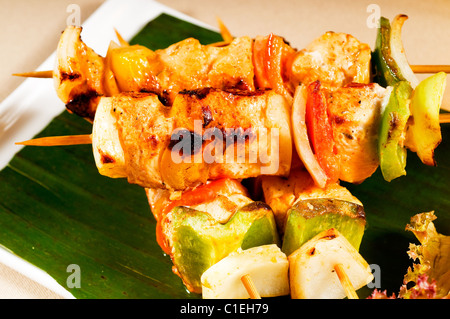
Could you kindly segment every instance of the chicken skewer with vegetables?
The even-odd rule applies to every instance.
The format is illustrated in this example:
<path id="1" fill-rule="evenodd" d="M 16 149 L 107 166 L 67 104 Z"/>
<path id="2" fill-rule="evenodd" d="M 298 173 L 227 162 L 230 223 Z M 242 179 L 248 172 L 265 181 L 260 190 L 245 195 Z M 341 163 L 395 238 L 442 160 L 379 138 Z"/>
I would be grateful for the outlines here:
<path id="1" fill-rule="evenodd" d="M 93 150 L 100 173 L 112 177 L 127 177 L 134 183 L 131 170 L 137 175 L 146 166 L 133 161 L 144 151 L 148 153 L 152 146 L 149 139 L 153 135 L 155 147 L 164 146 L 161 150 L 167 147 L 176 128 L 182 128 L 194 134 L 194 119 L 202 123 L 201 136 L 205 129 L 221 131 L 225 128 L 240 128 L 250 134 L 250 127 L 270 128 L 277 127 L 280 131 L 280 168 L 284 176 L 288 175 L 291 161 L 299 162 L 306 167 L 318 186 L 323 187 L 338 180 L 354 183 L 360 183 L 373 174 L 380 165 L 387 180 L 405 173 L 404 164 L 395 166 L 398 154 L 397 149 L 404 152 L 405 136 L 409 138 L 406 145 L 417 145 L 417 154 L 432 153 L 437 145 L 424 143 L 424 139 L 440 139 L 440 128 L 415 120 L 414 125 L 407 125 L 409 114 L 400 123 L 400 117 L 396 115 L 395 129 L 389 129 L 391 114 L 399 114 L 394 107 L 406 107 L 411 103 L 420 109 L 421 100 L 427 101 L 429 94 L 419 85 L 412 101 L 407 96 L 400 100 L 396 97 L 400 92 L 383 88 L 377 84 L 352 84 L 333 90 L 322 88 L 319 82 L 313 82 L 307 87 L 299 86 L 291 109 L 284 98 L 271 90 L 257 91 L 250 94 L 246 91 L 222 91 L 211 89 L 181 92 L 172 107 L 165 107 L 154 93 L 124 94 L 109 98 L 101 98 L 100 111 L 94 123 L 92 136 L 87 137 L 94 142 Z M 147 133 L 129 139 L 128 160 L 123 153 L 127 143 L 118 137 L 118 131 L 133 130 L 137 125 Z M 44 145 L 53 138 L 23 142 L 28 145 Z M 248 113 L 252 109 L 265 117 L 259 123 L 255 122 L 257 118 Z M 134 121 L 118 125 L 118 119 L 124 114 Z M 256 172 L 241 177 L 256 177 L 261 171 L 261 165 L 255 165 Z M 154 184 L 137 183 L 145 187 L 161 187 L 161 182 Z M 440 73 L 422 83 L 443 79 Z M 231 109 L 235 110 L 236 120 L 226 116 Z M 153 127 L 151 123 L 159 117 L 161 122 L 159 126 Z M 175 170 L 166 176 L 170 180 L 171 175 L 180 180 Z M 213 170 L 209 178 L 220 176 L 220 172 Z M 219 165 L 222 169 L 234 170 L 231 165 Z M 207 174 L 197 180 L 191 183 L 205 181 Z M 439 105 L 438 97 L 433 96 L 434 105 Z M 138 112 L 147 112 L 149 115 L 139 117 Z M 162 167 L 158 167 L 157 171 L 163 174 Z M 423 134 L 412 135 L 416 130 Z M 182 190 L 184 185 L 174 187 Z M 147 119 L 148 123 L 143 123 L 141 119 Z M 79 137 L 75 137 L 75 142 L 79 143 Z M 237 174 L 228 177 L 239 178 Z M 202 165 L 195 165 L 199 170 Z"/>
<path id="2" fill-rule="evenodd" d="M 188 39 L 163 50 L 153 51 L 140 46 L 111 47 L 105 59 L 97 55 L 80 40 L 81 28 L 70 27 L 63 33 L 58 50 L 58 61 L 53 74 L 58 94 L 69 108 L 81 115 L 93 119 L 99 101 L 102 96 L 114 95 L 121 91 L 154 91 L 165 105 L 170 105 L 179 90 L 205 86 L 212 86 L 220 89 L 237 88 L 253 91 L 259 88 L 271 88 L 286 98 L 287 102 L 293 101 L 292 122 L 296 150 L 318 185 L 324 187 L 328 180 L 333 182 L 338 179 L 354 183 L 361 182 L 372 174 L 380 164 L 386 180 L 391 180 L 405 174 L 405 146 L 419 155 L 426 165 L 435 165 L 433 153 L 440 141 L 439 110 L 445 85 L 445 74 L 440 72 L 420 86 L 413 98 L 412 86 L 396 108 L 398 90 L 392 90 L 393 81 L 384 79 L 396 70 L 408 75 L 408 80 L 399 76 L 394 77 L 417 86 L 417 81 L 408 64 L 401 48 L 400 31 L 406 16 L 400 15 L 394 19 L 392 29 L 387 19 L 382 20 L 372 61 L 369 46 L 361 43 L 349 35 L 328 32 L 300 51 L 294 50 L 279 37 L 236 38 L 226 47 L 203 46 L 193 39 Z M 346 94 L 341 91 L 349 91 L 348 99 L 357 99 L 356 92 L 365 96 L 371 91 L 380 99 L 394 92 L 387 111 L 388 97 L 383 104 L 370 102 L 367 108 L 350 104 L 351 111 L 347 112 L 343 104 L 332 102 Z M 371 61 L 377 66 L 376 80 L 383 85 L 391 84 L 385 93 L 381 86 L 370 82 Z M 188 63 L 192 56 L 192 51 L 203 58 L 196 64 Z M 361 144 L 354 154 L 344 149 L 338 157 L 339 148 L 354 148 L 355 144 Z M 361 166 L 358 170 L 346 172 L 351 165 Z M 376 114 L 384 112 L 383 120 L 378 119 Z M 303 92 L 293 100 L 295 91 Z M 298 104 L 305 102 L 305 111 Z M 379 145 L 374 145 L 375 138 L 379 140 Z M 306 121 L 308 133 L 304 133 Z M 408 85 L 404 83 L 401 92 Z"/>
<path id="3" fill-rule="evenodd" d="M 161 103 L 157 95 L 150 93 L 124 93 L 111 97 L 102 97 L 94 121 L 92 134 L 82 138 L 92 142 L 94 158 L 100 174 L 114 178 L 123 177 L 144 187 L 165 187 L 180 190 L 200 184 L 206 180 L 226 176 L 232 178 L 247 178 L 262 175 L 289 176 L 292 160 L 297 165 L 304 166 L 316 177 L 302 147 L 310 148 L 311 133 L 304 123 L 307 145 L 295 135 L 300 126 L 296 123 L 298 111 L 291 114 L 290 106 L 283 97 L 271 90 L 250 92 L 246 91 L 226 91 L 208 88 L 201 90 L 180 92 L 170 108 Z M 379 121 L 379 111 L 385 90 L 374 84 L 365 86 L 350 86 L 334 91 L 330 97 L 334 102 L 328 109 L 335 124 L 335 134 L 331 135 L 329 140 L 322 140 L 338 150 L 332 154 L 338 162 L 333 173 L 339 174 L 333 179 L 318 183 L 322 188 L 328 183 L 344 180 L 350 182 L 359 182 L 370 176 L 378 166 L 376 144 Z M 185 150 L 200 157 L 198 161 L 178 159 L 177 152 Z M 227 159 L 226 155 L 236 156 L 239 150 L 231 151 L 240 143 L 245 147 L 245 156 L 238 161 L 233 157 Z M 45 145 L 52 137 L 22 142 L 26 145 Z M 365 116 L 359 116 L 357 112 L 343 112 L 343 108 L 356 109 Z M 310 149 L 311 159 L 317 163 L 316 157 L 317 153 Z M 80 143 L 80 136 L 74 136 L 75 143 Z M 227 152 L 227 141 L 233 148 Z M 293 150 L 295 144 L 298 156 Z M 67 144 L 66 137 L 61 143 Z M 250 163 L 252 153 L 254 163 Z M 315 143 L 321 142 L 320 136 Z M 221 138 L 222 145 L 216 137 Z"/>
<path id="4" fill-rule="evenodd" d="M 283 97 L 272 91 L 224 91 L 213 89 L 204 89 L 197 91 L 188 91 L 178 94 L 172 107 L 168 108 L 163 105 L 155 94 L 148 93 L 134 94 L 123 94 L 108 98 L 102 98 L 93 126 L 92 141 L 93 153 L 100 174 L 115 178 L 127 178 L 129 182 L 148 188 L 166 188 L 176 191 L 195 187 L 208 181 L 224 177 L 239 179 L 258 176 L 262 174 L 287 176 L 290 170 L 292 155 L 292 142 L 288 106 Z"/>
<path id="5" fill-rule="evenodd" d="M 298 83 L 308 84 L 319 79 L 325 87 L 339 87 L 352 82 L 368 84 L 372 79 L 371 62 L 379 67 L 380 59 L 391 61 L 399 60 L 399 64 L 410 81 L 416 85 L 418 81 L 411 69 L 402 50 L 401 37 L 401 27 L 407 17 L 400 14 L 393 22 L 394 28 L 385 31 L 386 23 L 380 28 L 384 50 L 391 47 L 386 56 L 380 56 L 377 49 L 372 60 L 369 46 L 348 34 L 331 32 L 327 32 L 299 51 L 291 47 L 280 37 L 272 34 L 268 36 L 259 36 L 254 39 L 247 37 L 233 37 L 220 21 L 224 42 L 208 45 L 201 45 L 197 40 L 190 38 L 177 43 L 165 49 L 153 51 L 140 45 L 130 45 L 117 33 L 120 45 L 112 41 L 105 57 L 99 56 L 81 40 L 82 27 L 68 26 L 62 34 L 57 50 L 57 60 L 53 71 L 26 72 L 14 75 L 29 77 L 53 77 L 57 94 L 74 112 L 92 119 L 95 109 L 95 101 L 100 96 L 110 96 L 122 91 L 150 91 L 156 93 L 169 102 L 174 94 L 183 89 L 195 89 L 208 86 L 219 88 L 235 88 L 251 90 L 259 88 L 272 88 L 291 100 Z M 416 72 L 427 73 L 448 72 L 448 66 L 412 66 Z M 376 81 L 385 87 L 386 82 L 383 78 L 377 76 Z M 385 77 L 394 71 L 380 68 Z M 396 62 L 388 67 L 394 70 L 399 70 Z"/>
<path id="6" fill-rule="evenodd" d="M 171 104 L 178 91 L 211 87 L 222 89 L 239 89 L 253 91 L 260 88 L 272 88 L 292 101 L 293 89 L 298 83 L 322 78 L 327 85 L 338 86 L 351 82 L 370 83 L 370 46 L 361 43 L 350 35 L 330 32 L 315 41 L 305 50 L 299 52 L 290 46 L 280 37 L 272 34 L 268 36 L 260 36 L 255 39 L 247 37 L 228 38 L 225 46 L 201 45 L 197 39 L 189 38 L 163 49 L 154 51 L 140 45 L 132 45 L 111 43 L 105 57 L 99 55 L 82 41 L 81 36 L 82 27 L 68 26 L 62 34 L 56 52 L 57 57 L 54 70 L 49 72 L 53 78 L 57 95 L 66 105 L 69 110 L 92 121 L 100 96 L 112 96 L 120 92 L 128 91 L 139 92 L 143 91 L 157 93 L 166 104 Z M 323 55 L 324 65 L 318 67 L 308 58 L 311 52 Z M 331 67 L 332 58 L 347 56 Z M 17 75 L 31 76 L 31 72 Z M 35 76 L 42 77 L 42 71 Z"/>
<path id="7" fill-rule="evenodd" d="M 264 186 L 264 202 L 251 199 L 248 190 L 237 180 L 223 179 L 209 182 L 195 189 L 182 192 L 178 198 L 172 200 L 170 191 L 161 189 L 146 189 L 149 204 L 157 222 L 157 239 L 162 248 L 171 258 L 174 264 L 173 270 L 191 292 L 203 294 L 203 298 L 249 298 L 241 280 L 250 278 L 258 294 L 252 298 L 289 295 L 296 286 L 298 290 L 292 298 L 344 298 L 345 294 L 333 267 L 341 264 L 345 265 L 345 270 L 339 274 L 350 277 L 355 290 L 371 281 L 373 277 L 367 264 L 358 252 L 365 226 L 365 217 L 363 205 L 343 187 L 336 184 L 324 190 L 317 187 L 307 172 L 299 170 L 297 174 L 289 179 L 289 183 L 298 182 L 294 192 L 279 189 L 269 181 Z M 274 212 L 281 212 L 276 203 L 277 191 L 295 197 L 294 204 L 284 203 L 289 207 L 284 211 L 287 221 L 283 223 Z M 316 286 L 295 283 L 302 278 L 308 278 L 313 270 L 335 279 Z M 331 243 L 325 243 L 311 261 L 302 251 L 304 245 L 316 245 L 336 237 L 339 249 L 328 247 Z M 295 269 L 291 282 L 288 277 L 288 267 Z M 326 250 L 342 258 L 328 258 Z M 311 265 L 315 261 L 327 265 L 318 268 Z M 291 262 L 289 267 L 288 256 Z"/>

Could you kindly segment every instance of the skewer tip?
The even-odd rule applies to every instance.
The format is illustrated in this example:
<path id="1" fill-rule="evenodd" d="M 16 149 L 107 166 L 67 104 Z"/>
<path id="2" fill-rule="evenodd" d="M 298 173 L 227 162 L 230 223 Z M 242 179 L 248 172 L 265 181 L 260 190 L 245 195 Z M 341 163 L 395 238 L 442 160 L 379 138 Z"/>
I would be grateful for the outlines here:
<path id="1" fill-rule="evenodd" d="M 261 299 L 261 297 L 258 292 L 249 274 L 247 274 L 243 276 L 242 275 L 241 280 L 242 282 L 247 291 L 248 292 L 251 299 Z"/>
<path id="2" fill-rule="evenodd" d="M 38 138 L 33 139 L 25 141 L 17 142 L 16 141 L 15 145 L 33 146 L 58 146 L 75 145 L 92 144 L 92 136 L 89 134 L 85 135 L 81 135 L 63 136 L 54 136 Z"/>
<path id="3" fill-rule="evenodd" d="M 346 273 L 342 264 L 337 264 L 333 267 L 343 287 L 348 299 L 359 299 L 359 298 L 347 274 Z"/>
<path id="4" fill-rule="evenodd" d="M 234 38 L 229 30 L 225 25 L 222 20 L 218 17 L 216 17 L 220 31 L 221 37 L 222 35 L 223 42 L 230 43 L 232 42 Z"/>
<path id="5" fill-rule="evenodd" d="M 115 27 L 114 29 L 115 33 L 118 40 L 121 46 L 125 47 L 129 46 L 129 44 L 122 36 Z"/>
<path id="6" fill-rule="evenodd" d="M 52 78 L 53 76 L 53 71 L 51 70 L 46 70 L 44 71 L 35 71 L 20 73 L 13 73 L 12 76 L 24 77 L 43 78 Z"/>

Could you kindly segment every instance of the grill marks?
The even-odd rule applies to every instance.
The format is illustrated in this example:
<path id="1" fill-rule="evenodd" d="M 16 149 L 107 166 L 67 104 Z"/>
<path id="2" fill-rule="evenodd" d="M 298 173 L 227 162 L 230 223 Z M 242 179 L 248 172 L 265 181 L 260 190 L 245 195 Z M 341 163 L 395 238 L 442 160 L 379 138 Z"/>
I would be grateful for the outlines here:
<path id="1" fill-rule="evenodd" d="M 81 94 L 74 96 L 70 102 L 66 104 L 66 107 L 69 111 L 89 120 L 94 121 L 95 114 L 99 100 L 101 96 L 94 90 L 91 90 L 86 93 Z"/>
<path id="2" fill-rule="evenodd" d="M 237 105 L 239 99 L 261 96 L 265 91 L 245 91 L 233 89 L 229 90 L 220 90 L 208 87 L 196 90 L 184 90 L 179 93 L 179 99 L 175 101 L 181 101 L 183 110 L 173 110 L 173 114 L 177 117 L 175 126 L 177 129 L 172 135 L 168 148 L 179 153 L 181 149 L 190 154 L 179 154 L 184 157 L 190 155 L 195 155 L 205 147 L 208 143 L 223 143 L 222 151 L 229 147 L 244 146 L 246 143 L 251 142 L 255 139 L 256 135 L 250 123 L 245 121 L 245 117 L 239 116 L 236 109 L 230 108 L 229 104 Z M 201 122 L 201 126 L 195 127 L 195 120 Z"/>
<path id="3" fill-rule="evenodd" d="M 60 77 L 61 81 L 73 81 L 81 77 L 81 74 L 77 73 L 73 73 L 61 72 Z"/>
<path id="4" fill-rule="evenodd" d="M 202 106 L 203 120 L 203 127 L 205 127 L 209 125 L 213 120 L 213 115 L 212 115 L 210 107 L 207 104 L 206 106 Z"/>

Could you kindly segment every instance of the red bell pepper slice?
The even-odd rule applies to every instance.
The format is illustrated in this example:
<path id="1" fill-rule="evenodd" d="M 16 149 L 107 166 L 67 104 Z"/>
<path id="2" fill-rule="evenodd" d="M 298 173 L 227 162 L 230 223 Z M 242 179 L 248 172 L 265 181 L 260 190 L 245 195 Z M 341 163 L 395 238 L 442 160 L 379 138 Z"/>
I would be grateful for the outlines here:
<path id="1" fill-rule="evenodd" d="M 292 100 L 292 95 L 286 87 L 283 75 L 288 61 L 294 51 L 281 37 L 271 34 L 266 37 L 257 37 L 253 44 L 253 61 L 255 77 L 255 80 L 257 88 L 267 88 L 274 89 L 279 94 L 285 96 L 288 100 Z"/>
<path id="2" fill-rule="evenodd" d="M 327 113 L 327 103 L 325 93 L 319 89 L 321 86 L 320 81 L 316 81 L 308 85 L 307 90 L 306 113 L 306 123 L 309 137 L 313 151 L 320 166 L 321 166 L 328 178 L 328 183 L 333 183 L 338 181 L 339 175 L 339 162 L 334 144 L 332 126 Z"/>
<path id="3" fill-rule="evenodd" d="M 254 70 L 255 78 L 255 84 L 258 89 L 272 88 L 268 80 L 265 64 L 266 64 L 266 56 L 268 37 L 259 36 L 254 40 L 253 47 L 253 56 L 252 54 Z"/>
<path id="4" fill-rule="evenodd" d="M 267 77 L 272 89 L 273 89 L 279 94 L 285 96 L 288 100 L 292 100 L 292 94 L 288 92 L 285 86 L 283 77 L 284 67 L 285 63 L 289 56 L 290 48 L 284 41 L 281 37 L 270 34 L 267 40 L 266 61 L 265 65 Z"/>

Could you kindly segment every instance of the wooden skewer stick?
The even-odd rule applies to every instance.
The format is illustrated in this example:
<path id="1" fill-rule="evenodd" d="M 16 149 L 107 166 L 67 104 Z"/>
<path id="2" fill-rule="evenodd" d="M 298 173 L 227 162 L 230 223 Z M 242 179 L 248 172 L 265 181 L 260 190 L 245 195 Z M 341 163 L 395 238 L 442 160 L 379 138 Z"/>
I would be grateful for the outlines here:
<path id="1" fill-rule="evenodd" d="M 450 123 L 450 113 L 442 113 L 444 114 L 440 114 L 439 118 L 439 122 L 442 123 Z"/>
<path id="2" fill-rule="evenodd" d="M 58 146 L 73 145 L 92 144 L 92 138 L 90 134 L 85 135 L 81 135 L 61 136 L 55 136 L 45 137 L 28 140 L 29 141 L 18 142 L 14 143 L 17 145 L 36 146 Z"/>
<path id="3" fill-rule="evenodd" d="M 261 299 L 261 297 L 258 292 L 249 274 L 247 274 L 243 276 L 242 275 L 241 280 L 242 282 L 247 291 L 252 299 Z"/>
<path id="4" fill-rule="evenodd" d="M 359 298 L 347 274 L 346 274 L 342 264 L 337 264 L 333 267 L 336 272 L 341 283 L 348 298 L 349 299 L 359 299 Z"/>
<path id="5" fill-rule="evenodd" d="M 414 73 L 436 73 L 441 72 L 450 73 L 450 65 L 410 65 L 411 69 Z"/>
<path id="6" fill-rule="evenodd" d="M 51 70 L 48 70 L 44 71 L 34 71 L 22 73 L 16 73 L 12 75 L 14 76 L 26 77 L 43 78 L 52 78 L 53 76 L 53 71 Z"/>
<path id="7" fill-rule="evenodd" d="M 411 65 L 411 68 L 414 73 L 436 73 L 441 72 L 450 73 L 450 65 Z M 53 70 L 47 70 L 45 71 L 35 71 L 20 73 L 16 73 L 12 76 L 28 77 L 41 78 L 53 78 Z M 233 38 L 226 28 L 223 32 L 222 36 L 224 40 L 216 43 L 209 44 L 215 46 L 223 46 L 229 44 Z M 120 43 L 122 46 L 126 46 L 130 45 L 119 35 L 121 34 L 116 33 Z"/>
<path id="8" fill-rule="evenodd" d="M 92 135 L 88 134 L 86 135 L 80 135 L 58 136 L 52 136 L 33 139 L 27 141 L 19 142 L 14 143 L 17 145 L 40 146 L 56 146 L 73 145 L 92 144 Z M 440 120 L 439 118 L 440 123 L 450 123 L 450 113 L 444 113 L 440 115 Z"/>

